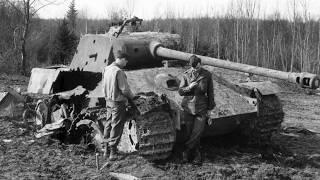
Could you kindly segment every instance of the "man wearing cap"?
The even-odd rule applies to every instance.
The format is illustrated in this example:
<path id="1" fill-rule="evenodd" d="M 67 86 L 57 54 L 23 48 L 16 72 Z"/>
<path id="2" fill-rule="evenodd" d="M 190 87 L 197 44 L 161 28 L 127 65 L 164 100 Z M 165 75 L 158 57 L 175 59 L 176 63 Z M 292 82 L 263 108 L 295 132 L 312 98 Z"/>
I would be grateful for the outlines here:
<path id="1" fill-rule="evenodd" d="M 126 120 L 126 105 L 127 101 L 133 98 L 133 94 L 130 89 L 127 79 L 126 75 L 122 69 L 126 66 L 127 62 L 127 54 L 119 50 L 115 52 L 115 62 L 104 68 L 103 81 L 103 91 L 105 95 L 107 111 L 107 120 L 105 124 L 104 133 L 104 139 L 109 143 L 106 143 L 106 151 L 109 144 L 110 152 L 109 159 L 113 160 L 117 159 L 117 146 L 120 140 L 123 131 L 123 127 Z"/>
<path id="2" fill-rule="evenodd" d="M 183 73 L 178 91 L 181 96 L 184 96 L 181 105 L 184 111 L 183 116 L 186 126 L 187 133 L 189 137 L 185 144 L 186 148 L 182 155 L 184 162 L 188 161 L 189 156 L 190 152 L 194 152 L 194 163 L 201 163 L 200 142 L 200 138 L 205 126 L 208 114 L 215 106 L 214 99 L 212 76 L 210 72 L 206 70 L 201 67 L 201 59 L 194 55 L 189 58 L 190 69 L 189 69 Z"/>

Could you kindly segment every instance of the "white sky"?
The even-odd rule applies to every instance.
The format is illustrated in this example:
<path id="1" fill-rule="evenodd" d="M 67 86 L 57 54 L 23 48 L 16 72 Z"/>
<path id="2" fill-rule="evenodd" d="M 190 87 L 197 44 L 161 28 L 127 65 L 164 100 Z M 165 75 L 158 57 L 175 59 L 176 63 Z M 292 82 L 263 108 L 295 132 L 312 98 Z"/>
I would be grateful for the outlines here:
<path id="1" fill-rule="evenodd" d="M 79 12 L 79 16 L 85 16 L 89 18 L 108 18 L 109 13 L 120 8 L 132 11 L 132 15 L 138 16 L 139 18 L 146 19 L 150 19 L 156 17 L 166 17 L 167 14 L 173 12 L 176 17 L 192 17 L 207 14 L 210 16 L 219 15 L 223 15 L 231 9 L 237 9 L 239 1 L 243 4 L 247 2 L 255 2 L 260 5 L 260 17 L 267 16 L 278 10 L 280 12 L 282 17 L 292 17 L 293 5 L 294 0 L 75 0 L 76 8 Z M 59 5 L 51 5 L 41 9 L 38 13 L 41 18 L 64 18 L 71 0 L 62 1 Z M 303 9 L 307 9 L 311 17 L 316 19 L 320 19 L 320 0 L 296 0 L 297 5 L 297 9 L 302 15 Z M 306 4 L 308 8 L 302 8 Z M 235 8 L 229 8 L 233 6 Z"/>

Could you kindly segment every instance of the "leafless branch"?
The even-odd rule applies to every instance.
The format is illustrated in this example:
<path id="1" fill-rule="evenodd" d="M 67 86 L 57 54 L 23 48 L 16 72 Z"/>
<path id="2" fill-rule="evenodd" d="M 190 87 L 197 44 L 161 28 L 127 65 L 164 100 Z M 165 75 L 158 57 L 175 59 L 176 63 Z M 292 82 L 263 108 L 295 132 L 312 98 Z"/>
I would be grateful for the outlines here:
<path id="1" fill-rule="evenodd" d="M 54 0 L 52 1 L 46 0 L 45 1 L 45 3 L 43 4 L 35 10 L 34 11 L 31 15 L 33 16 L 41 9 L 45 7 L 53 4 L 57 5 L 62 4 L 62 2 L 60 3 L 55 3 L 58 1 Z M 37 1 L 35 0 L 32 2 Z"/>
<path id="2" fill-rule="evenodd" d="M 14 49 L 17 49 L 17 39 L 19 39 L 19 33 L 18 35 L 19 32 L 17 31 L 22 30 L 25 28 L 21 26 L 17 26 L 14 30 L 13 35 L 14 39 L 13 44 L 14 42 Z"/>
<path id="3" fill-rule="evenodd" d="M 13 2 L 14 1 L 6 0 L 6 2 L 10 4 L 14 9 L 22 15 L 24 15 L 24 14 L 21 9 L 18 8 Z M 18 1 L 17 0 L 17 2 L 18 2 Z"/>
<path id="4" fill-rule="evenodd" d="M 34 0 L 30 2 L 30 6 L 31 6 L 38 0 Z"/>

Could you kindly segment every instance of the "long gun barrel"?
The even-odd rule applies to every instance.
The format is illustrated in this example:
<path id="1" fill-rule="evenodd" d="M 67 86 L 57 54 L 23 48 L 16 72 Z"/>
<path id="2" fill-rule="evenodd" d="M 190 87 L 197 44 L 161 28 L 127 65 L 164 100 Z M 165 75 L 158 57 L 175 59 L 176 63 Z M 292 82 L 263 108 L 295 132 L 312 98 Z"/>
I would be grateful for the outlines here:
<path id="1" fill-rule="evenodd" d="M 286 72 L 270 69 L 255 66 L 244 64 L 227 61 L 209 57 L 197 55 L 201 60 L 202 64 L 207 65 L 238 71 L 243 72 L 250 73 L 267 77 L 270 77 L 278 79 L 286 80 L 292 83 L 298 83 L 301 87 L 306 88 L 315 89 L 319 88 L 320 84 L 320 78 L 318 75 L 309 73 L 294 73 Z M 152 41 L 149 46 L 151 54 L 155 57 L 161 57 L 171 59 L 175 59 L 179 60 L 188 61 L 192 54 L 174 50 L 163 47 L 159 42 Z"/>

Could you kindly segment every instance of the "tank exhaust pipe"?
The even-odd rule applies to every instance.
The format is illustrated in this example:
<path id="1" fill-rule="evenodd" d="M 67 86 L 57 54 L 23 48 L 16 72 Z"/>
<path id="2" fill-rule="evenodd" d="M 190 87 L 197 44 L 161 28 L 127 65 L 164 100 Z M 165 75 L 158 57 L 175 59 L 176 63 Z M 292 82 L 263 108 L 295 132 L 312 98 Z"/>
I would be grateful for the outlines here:
<path id="1" fill-rule="evenodd" d="M 202 60 L 202 64 L 207 65 L 243 72 L 250 73 L 262 76 L 274 78 L 289 81 L 289 82 L 299 84 L 303 88 L 316 89 L 320 87 L 320 78 L 318 75 L 309 73 L 294 73 L 286 72 L 265 68 L 244 64 L 232 62 L 224 60 L 203 56 L 196 55 Z M 170 59 L 175 59 L 180 60 L 187 61 L 192 54 L 166 48 L 160 43 L 155 41 L 151 41 L 149 45 L 150 53 L 155 57 L 160 57 Z"/>

